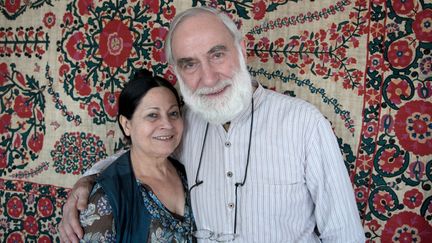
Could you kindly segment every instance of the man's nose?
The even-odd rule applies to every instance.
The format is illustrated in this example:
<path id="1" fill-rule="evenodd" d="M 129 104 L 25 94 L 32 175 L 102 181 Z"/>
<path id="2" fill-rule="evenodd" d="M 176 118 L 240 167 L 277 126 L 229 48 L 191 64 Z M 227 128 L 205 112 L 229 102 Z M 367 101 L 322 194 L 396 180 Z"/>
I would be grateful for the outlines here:
<path id="1" fill-rule="evenodd" d="M 219 80 L 219 75 L 217 71 L 215 69 L 210 63 L 203 63 L 201 67 L 201 86 L 210 87 L 214 87 Z"/>

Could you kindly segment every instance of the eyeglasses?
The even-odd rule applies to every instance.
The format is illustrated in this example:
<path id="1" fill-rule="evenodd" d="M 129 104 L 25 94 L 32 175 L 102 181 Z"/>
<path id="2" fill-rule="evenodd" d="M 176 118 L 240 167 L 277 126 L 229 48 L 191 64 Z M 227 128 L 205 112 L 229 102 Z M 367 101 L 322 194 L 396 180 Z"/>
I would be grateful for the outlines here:
<path id="1" fill-rule="evenodd" d="M 216 233 L 210 230 L 206 229 L 200 229 L 192 232 L 192 235 L 197 239 L 205 239 L 213 241 L 222 242 L 227 242 L 234 241 L 238 235 L 236 232 L 237 226 L 237 214 L 238 202 L 237 198 L 238 192 L 238 188 L 244 186 L 247 178 L 247 175 L 250 158 L 250 150 L 252 138 L 252 132 L 254 117 L 254 102 L 253 97 L 251 101 L 252 105 L 250 131 L 248 149 L 246 165 L 242 182 L 235 183 L 235 202 L 234 207 L 235 205 L 234 226 L 233 233 Z M 207 123 L 203 141 L 202 149 L 201 152 L 195 180 L 195 184 L 189 189 L 189 193 L 191 194 L 192 189 L 196 188 L 204 183 L 203 180 L 199 180 L 199 173 L 201 168 L 203 153 L 208 132 L 209 123 Z"/>

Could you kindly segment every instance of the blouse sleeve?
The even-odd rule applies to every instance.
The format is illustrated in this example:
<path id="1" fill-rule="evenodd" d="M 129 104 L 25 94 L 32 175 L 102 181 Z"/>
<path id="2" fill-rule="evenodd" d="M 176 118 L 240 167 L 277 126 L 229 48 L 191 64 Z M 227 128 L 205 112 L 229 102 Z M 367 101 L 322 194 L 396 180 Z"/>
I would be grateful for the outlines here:
<path id="1" fill-rule="evenodd" d="M 113 215 L 112 208 L 108 201 L 107 197 L 101 186 L 96 183 L 89 197 L 89 203 L 87 208 L 81 212 L 80 217 L 80 222 L 84 230 L 84 236 L 80 242 L 115 242 L 116 235 L 115 234 L 115 228 Z"/>

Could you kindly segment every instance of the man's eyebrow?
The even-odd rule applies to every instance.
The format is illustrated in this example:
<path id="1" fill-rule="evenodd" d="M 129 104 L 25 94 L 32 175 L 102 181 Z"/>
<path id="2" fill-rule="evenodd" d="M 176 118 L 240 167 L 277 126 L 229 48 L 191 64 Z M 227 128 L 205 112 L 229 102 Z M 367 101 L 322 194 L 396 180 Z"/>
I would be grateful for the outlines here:
<path id="1" fill-rule="evenodd" d="M 207 53 L 210 54 L 220 51 L 226 51 L 227 49 L 228 48 L 224 45 L 217 45 L 215 46 L 208 51 Z"/>
<path id="2" fill-rule="evenodd" d="M 181 58 L 177 60 L 177 65 L 180 66 L 184 65 L 186 63 L 194 62 L 192 61 L 195 59 L 191 58 Z"/>

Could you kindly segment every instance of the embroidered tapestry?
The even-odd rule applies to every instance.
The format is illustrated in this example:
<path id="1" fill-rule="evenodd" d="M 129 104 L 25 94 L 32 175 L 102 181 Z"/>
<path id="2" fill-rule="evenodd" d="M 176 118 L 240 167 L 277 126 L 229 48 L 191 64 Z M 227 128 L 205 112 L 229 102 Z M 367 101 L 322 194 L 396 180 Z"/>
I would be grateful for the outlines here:
<path id="1" fill-rule="evenodd" d="M 368 242 L 432 242 L 432 4 L 431 0 L 253 0 L 230 1 L 208 0 L 181 1 L 177 0 L 119 0 L 115 1 L 89 0 L 1 0 L 0 5 L 0 203 L 0 238 L 2 242 L 60 242 L 56 227 L 61 218 L 62 207 L 74 182 L 95 163 L 125 146 L 116 123 L 117 97 L 128 78 L 136 69 L 147 68 L 176 84 L 176 79 L 164 57 L 164 39 L 171 21 L 176 14 L 189 7 L 207 5 L 226 11 L 244 33 L 248 55 L 248 67 L 252 76 L 266 87 L 289 96 L 302 98 L 317 106 L 332 124 L 354 188 L 357 204 Z"/>

